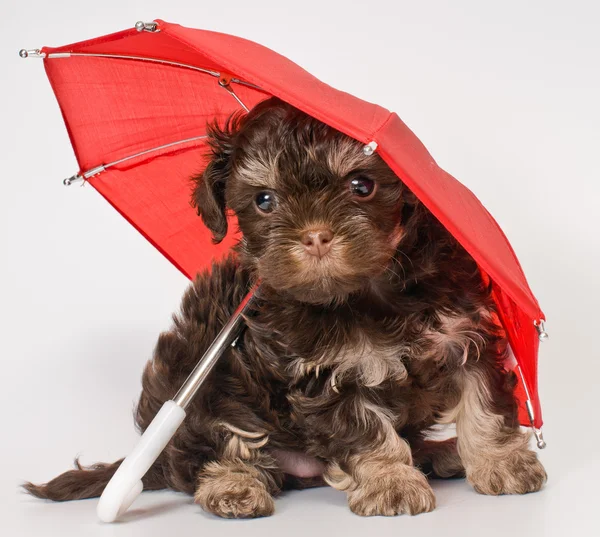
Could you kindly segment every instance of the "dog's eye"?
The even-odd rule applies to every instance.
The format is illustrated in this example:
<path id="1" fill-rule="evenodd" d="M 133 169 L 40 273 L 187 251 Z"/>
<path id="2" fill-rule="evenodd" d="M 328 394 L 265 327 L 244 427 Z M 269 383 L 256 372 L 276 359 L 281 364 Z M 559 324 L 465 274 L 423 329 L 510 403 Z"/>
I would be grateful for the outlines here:
<path id="1" fill-rule="evenodd" d="M 273 211 L 276 205 L 275 197 L 273 193 L 268 191 L 259 192 L 256 196 L 255 203 L 259 210 L 265 213 L 269 213 Z"/>
<path id="2" fill-rule="evenodd" d="M 359 176 L 350 180 L 349 185 L 350 190 L 353 195 L 363 200 L 364 200 L 373 196 L 376 188 L 376 183 L 372 180 L 366 177 Z"/>

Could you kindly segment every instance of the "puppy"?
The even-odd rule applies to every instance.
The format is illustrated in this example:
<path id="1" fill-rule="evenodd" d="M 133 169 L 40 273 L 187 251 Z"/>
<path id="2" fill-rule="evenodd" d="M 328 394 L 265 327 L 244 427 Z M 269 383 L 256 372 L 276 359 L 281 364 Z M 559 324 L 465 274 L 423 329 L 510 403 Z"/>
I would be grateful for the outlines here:
<path id="1" fill-rule="evenodd" d="M 377 155 L 364 155 L 361 144 L 275 98 L 260 103 L 246 116 L 232 116 L 223 127 L 213 124 L 209 129 L 211 159 L 203 174 L 194 179 L 193 204 L 218 243 L 228 232 L 228 211 L 235 213 L 242 235 L 235 254 L 198 276 L 185 295 L 171 330 L 160 335 L 153 357 L 143 372 L 143 388 L 136 413 L 137 425 L 144 431 L 165 400 L 171 399 L 254 282 L 261 281 L 258 300 L 235 347 L 227 350 L 194 400 L 183 425 L 145 477 L 144 489 L 170 488 L 188 493 L 207 511 L 223 517 L 260 517 L 274 513 L 274 496 L 284 488 L 326 483 L 347 493 L 350 510 L 360 515 L 416 514 L 433 510 L 436 500 L 423 470 L 440 477 L 465 476 L 475 489 L 482 494 L 521 494 L 539 490 L 547 478 L 545 470 L 528 446 L 530 436 L 519 429 L 514 395 L 515 377 L 504 368 L 508 345 L 496 314 L 490 288 L 474 261 Z M 25 484 L 26 490 L 39 497 L 60 500 L 99 496 L 120 462 L 73 469 L 44 485 Z M 457 438 L 434 443 L 426 438 L 433 425 L 456 423 Z"/>

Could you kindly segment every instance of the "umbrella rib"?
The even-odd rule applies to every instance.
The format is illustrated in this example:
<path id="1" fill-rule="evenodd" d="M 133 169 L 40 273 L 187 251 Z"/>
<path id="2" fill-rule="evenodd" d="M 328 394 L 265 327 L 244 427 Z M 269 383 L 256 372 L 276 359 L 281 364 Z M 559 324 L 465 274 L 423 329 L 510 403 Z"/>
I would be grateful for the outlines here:
<path id="1" fill-rule="evenodd" d="M 206 135 L 200 135 L 202 136 L 193 137 L 173 142 L 145 150 L 102 165 L 97 166 L 79 174 L 77 174 L 63 181 L 63 182 L 67 187 L 74 182 L 85 180 L 102 172 L 109 168 L 130 160 L 150 153 L 182 144 L 194 141 L 205 139 L 209 136 Z"/>
<path id="2" fill-rule="evenodd" d="M 73 57 L 92 57 L 118 59 L 145 61 L 155 63 L 160 63 L 180 67 L 186 68 L 212 75 L 212 76 L 217 77 L 221 76 L 219 72 L 194 66 L 187 64 L 154 58 L 137 56 L 123 55 L 103 53 L 86 53 L 67 52 L 63 53 L 51 53 L 47 55 L 47 59 Z"/>
<path id="3" fill-rule="evenodd" d="M 529 419 L 537 441 L 538 448 L 544 449 L 546 446 L 541 429 L 536 428 L 534 424 L 535 420 L 535 414 L 532 403 L 530 392 L 522 370 L 520 365 L 517 361 L 516 366 L 520 376 L 525 393 L 526 397 L 525 405 Z"/>
<path id="4" fill-rule="evenodd" d="M 87 53 L 66 52 L 62 53 L 50 53 L 45 57 L 49 59 L 75 57 L 92 57 L 117 59 L 134 60 L 158 63 L 185 68 L 211 75 L 217 78 L 221 76 L 220 72 L 191 65 L 173 61 L 147 57 L 114 54 L 102 53 Z M 263 91 L 259 86 L 241 80 L 237 78 L 231 78 L 231 82 L 250 87 L 256 89 Z"/>
<path id="5" fill-rule="evenodd" d="M 110 167 L 121 163 L 137 157 L 142 156 L 149 153 L 181 144 L 189 142 L 207 138 L 207 134 L 195 137 L 189 138 L 173 142 L 152 148 L 120 159 L 104 165 L 104 168 Z"/>
<path id="6" fill-rule="evenodd" d="M 264 91 L 260 86 L 241 80 L 237 78 L 231 78 L 231 82 L 232 82 L 249 87 L 255 89 L 262 91 Z"/>
<path id="7" fill-rule="evenodd" d="M 249 108 L 246 106 L 229 85 L 230 84 L 220 84 L 240 105 L 246 112 L 249 112 Z"/>

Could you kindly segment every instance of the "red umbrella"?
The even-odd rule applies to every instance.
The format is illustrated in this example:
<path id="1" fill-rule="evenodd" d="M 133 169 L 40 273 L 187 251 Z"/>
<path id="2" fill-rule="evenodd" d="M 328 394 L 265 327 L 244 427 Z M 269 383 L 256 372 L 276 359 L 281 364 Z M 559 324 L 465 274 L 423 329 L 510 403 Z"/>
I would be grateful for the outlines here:
<path id="1" fill-rule="evenodd" d="M 439 167 L 416 136 L 395 113 L 328 86 L 286 58 L 258 44 L 234 36 L 188 28 L 158 20 L 151 23 L 137 23 L 135 28 L 66 46 L 22 51 L 21 56 L 41 56 L 64 119 L 80 170 L 64 184 L 85 179 L 189 279 L 216 258 L 224 255 L 236 241 L 236 225 L 221 244 L 213 245 L 210 233 L 190 206 L 188 178 L 201 167 L 207 121 L 223 119 L 236 110 L 249 108 L 274 95 L 334 128 L 364 143 L 366 153 L 376 151 L 477 262 L 485 278 L 491 280 L 498 311 L 516 360 L 515 367 L 522 381 L 518 390 L 521 424 L 534 426 L 540 448 L 544 446 L 539 432 L 542 422 L 537 385 L 537 357 L 539 340 L 548 337 L 543 329 L 544 315 L 528 284 L 515 253 L 498 224 L 469 189 Z"/>

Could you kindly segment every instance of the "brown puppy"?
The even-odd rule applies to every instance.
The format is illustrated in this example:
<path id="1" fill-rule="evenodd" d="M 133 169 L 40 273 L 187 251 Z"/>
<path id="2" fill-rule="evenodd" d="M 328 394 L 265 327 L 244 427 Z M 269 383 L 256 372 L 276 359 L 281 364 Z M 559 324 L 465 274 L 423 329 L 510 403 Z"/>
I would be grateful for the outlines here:
<path id="1" fill-rule="evenodd" d="M 321 471 L 327 484 L 347 492 L 350 508 L 360 515 L 416 514 L 434 509 L 435 497 L 421 468 L 428 467 L 441 478 L 464 474 L 478 492 L 486 494 L 525 493 L 540 490 L 547 475 L 528 445 L 529 435 L 519 429 L 513 392 L 515 380 L 505 369 L 506 339 L 496 319 L 492 297 L 474 261 L 377 155 L 365 156 L 361 144 L 276 99 L 266 100 L 244 117 L 235 116 L 222 128 L 213 125 L 209 130 L 212 158 L 204 173 L 195 179 L 193 203 L 218 242 L 227 232 L 226 210 L 235 212 L 243 235 L 234 256 L 214 266 L 211 274 L 199 275 L 184 297 L 172 330 L 160 335 L 154 356 L 143 373 L 143 389 L 137 410 L 137 423 L 143 432 L 165 400 L 171 399 L 254 281 L 261 280 L 260 300 L 236 346 L 225 353 L 189 410 L 186 421 L 143 481 L 146 489 L 171 488 L 191 493 L 203 508 L 222 517 L 268 516 L 274 509 L 273 497 L 285 486 L 305 486 L 318 482 Z M 25 485 L 33 495 L 58 500 L 98 496 L 120 463 L 75 469 L 42 486 Z M 458 437 L 439 444 L 424 439 L 434 423 L 456 423 Z"/>

